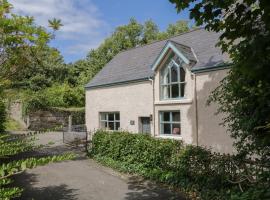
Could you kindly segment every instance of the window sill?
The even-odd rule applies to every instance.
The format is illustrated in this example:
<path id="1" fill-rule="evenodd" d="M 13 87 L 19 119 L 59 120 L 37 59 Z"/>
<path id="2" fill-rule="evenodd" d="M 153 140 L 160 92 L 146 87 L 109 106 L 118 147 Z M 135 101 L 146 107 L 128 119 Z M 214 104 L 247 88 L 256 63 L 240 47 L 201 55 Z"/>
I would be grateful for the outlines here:
<path id="1" fill-rule="evenodd" d="M 182 136 L 170 135 L 159 135 L 155 136 L 156 138 L 167 139 L 181 140 L 182 140 Z"/>
<path id="2" fill-rule="evenodd" d="M 155 105 L 160 105 L 175 104 L 190 104 L 192 103 L 192 99 L 179 99 L 175 100 L 167 100 L 157 101 L 156 100 Z"/>

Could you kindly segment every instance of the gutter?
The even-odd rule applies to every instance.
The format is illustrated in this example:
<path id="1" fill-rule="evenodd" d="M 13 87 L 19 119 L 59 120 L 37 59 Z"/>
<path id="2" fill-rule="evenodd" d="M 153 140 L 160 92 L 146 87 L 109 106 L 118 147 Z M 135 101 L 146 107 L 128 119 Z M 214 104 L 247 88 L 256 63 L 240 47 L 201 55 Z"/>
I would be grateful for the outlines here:
<path id="1" fill-rule="evenodd" d="M 221 64 L 214 66 L 208 67 L 204 67 L 193 69 L 191 69 L 191 72 L 195 74 L 198 73 L 208 72 L 213 71 L 225 69 L 229 69 L 233 64 L 234 63 L 223 63 L 225 64 Z"/>
<path id="2" fill-rule="evenodd" d="M 113 83 L 105 84 L 98 85 L 88 86 L 87 85 L 83 88 L 88 89 L 90 89 L 101 88 L 114 86 L 126 84 L 133 83 L 137 83 L 139 82 L 150 81 L 148 80 L 154 78 L 151 76 L 149 77 L 147 77 L 133 80 L 123 81 Z"/>

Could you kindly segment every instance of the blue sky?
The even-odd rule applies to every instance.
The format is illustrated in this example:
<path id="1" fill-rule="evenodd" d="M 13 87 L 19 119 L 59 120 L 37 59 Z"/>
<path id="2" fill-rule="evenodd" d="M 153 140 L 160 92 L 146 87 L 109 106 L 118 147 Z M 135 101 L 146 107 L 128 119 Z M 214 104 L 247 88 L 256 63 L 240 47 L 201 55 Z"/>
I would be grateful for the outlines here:
<path id="1" fill-rule="evenodd" d="M 188 11 L 184 11 L 179 14 L 177 14 L 173 4 L 170 3 L 169 0 L 35 0 L 9 0 L 14 6 L 14 11 L 22 15 L 27 15 L 34 16 L 37 24 L 44 26 L 48 25 L 47 21 L 53 17 L 61 19 L 64 26 L 56 34 L 56 39 L 50 44 L 60 50 L 66 62 L 73 62 L 79 59 L 84 58 L 89 50 L 97 47 L 104 39 L 110 35 L 117 26 L 123 25 L 128 23 L 130 18 L 133 17 L 137 20 L 142 23 L 148 19 L 152 19 L 159 26 L 160 30 L 164 30 L 169 24 L 181 19 L 188 20 Z"/>

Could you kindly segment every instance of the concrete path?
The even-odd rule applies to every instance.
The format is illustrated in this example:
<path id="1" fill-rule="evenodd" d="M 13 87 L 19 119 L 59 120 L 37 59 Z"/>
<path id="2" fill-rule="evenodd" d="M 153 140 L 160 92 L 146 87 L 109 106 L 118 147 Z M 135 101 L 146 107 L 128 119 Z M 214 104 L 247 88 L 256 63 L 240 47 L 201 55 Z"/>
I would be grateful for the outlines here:
<path id="1" fill-rule="evenodd" d="M 79 159 L 58 163 L 54 163 L 26 171 L 26 172 L 15 177 L 15 185 L 22 186 L 25 190 L 19 200 L 33 200 L 31 199 L 40 200 L 155 200 L 174 200 L 172 199 L 184 200 L 183 196 L 179 193 L 175 191 L 172 191 L 167 188 L 151 182 L 142 180 L 142 178 L 121 174 L 109 168 L 102 166 L 94 161 L 81 155 Z M 60 146 L 54 146 L 51 152 L 60 152 L 65 151 L 67 148 L 58 144 Z M 42 136 L 47 140 L 49 136 Z M 48 148 L 45 152 L 49 152 Z"/>

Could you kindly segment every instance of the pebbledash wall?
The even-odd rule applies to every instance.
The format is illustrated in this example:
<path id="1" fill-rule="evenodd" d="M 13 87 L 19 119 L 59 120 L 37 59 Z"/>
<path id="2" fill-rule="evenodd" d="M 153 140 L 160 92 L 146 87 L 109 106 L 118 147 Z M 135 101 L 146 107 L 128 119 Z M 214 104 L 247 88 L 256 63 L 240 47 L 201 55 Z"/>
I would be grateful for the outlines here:
<path id="1" fill-rule="evenodd" d="M 86 125 L 89 132 L 99 128 L 99 112 L 112 112 L 116 111 L 120 112 L 120 125 L 121 129 L 136 133 L 139 133 L 139 117 L 148 117 L 152 114 L 151 129 L 151 135 L 157 137 L 169 138 L 183 140 L 185 143 L 210 147 L 215 151 L 223 153 L 233 153 L 232 140 L 224 127 L 221 124 L 223 115 L 216 115 L 217 109 L 217 105 L 213 104 L 207 107 L 206 103 L 210 93 L 217 87 L 222 79 L 226 76 L 228 69 L 222 69 L 204 72 L 191 73 L 189 66 L 185 66 L 186 72 L 186 80 L 185 99 L 178 100 L 160 101 L 159 81 L 159 71 L 157 69 L 154 80 L 146 80 L 141 82 L 131 83 L 106 87 L 92 88 L 86 90 Z M 159 111 L 169 111 L 180 110 L 181 118 L 181 136 L 163 136 L 159 135 Z M 135 124 L 131 125 L 131 119 Z"/>

